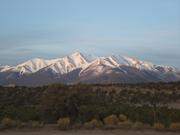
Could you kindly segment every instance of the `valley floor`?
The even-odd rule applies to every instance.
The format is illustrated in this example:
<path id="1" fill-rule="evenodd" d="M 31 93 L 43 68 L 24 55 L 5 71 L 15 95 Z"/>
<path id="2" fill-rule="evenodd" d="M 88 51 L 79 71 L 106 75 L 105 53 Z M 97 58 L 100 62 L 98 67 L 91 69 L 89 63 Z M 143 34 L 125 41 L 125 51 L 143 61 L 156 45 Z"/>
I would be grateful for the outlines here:
<path id="1" fill-rule="evenodd" d="M 65 131 L 51 130 L 45 129 L 42 129 L 38 130 L 16 130 L 2 131 L 1 130 L 0 135 L 179 135 L 179 132 L 173 132 L 161 131 L 145 130 L 141 131 L 133 130 L 75 130 Z"/>

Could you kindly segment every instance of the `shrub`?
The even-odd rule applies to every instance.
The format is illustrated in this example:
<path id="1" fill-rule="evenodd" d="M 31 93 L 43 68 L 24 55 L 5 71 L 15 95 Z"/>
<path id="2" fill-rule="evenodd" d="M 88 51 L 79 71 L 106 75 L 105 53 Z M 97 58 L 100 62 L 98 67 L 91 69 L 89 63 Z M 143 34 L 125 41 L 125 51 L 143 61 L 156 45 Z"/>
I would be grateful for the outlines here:
<path id="1" fill-rule="evenodd" d="M 119 121 L 119 120 L 116 115 L 109 115 L 111 116 L 106 116 L 108 117 L 104 118 L 103 122 L 104 120 L 105 125 L 109 125 L 109 126 L 113 125 L 117 125 Z"/>
<path id="2" fill-rule="evenodd" d="M 170 130 L 176 131 L 180 131 L 180 122 L 176 123 L 171 123 L 170 126 Z"/>
<path id="3" fill-rule="evenodd" d="M 139 129 L 137 130 L 141 129 L 144 129 L 145 127 L 145 125 L 141 122 L 135 122 L 132 127 L 135 129 Z"/>
<path id="4" fill-rule="evenodd" d="M 118 128 L 131 128 L 133 124 L 131 121 L 127 120 L 128 121 L 120 122 L 118 124 Z"/>
<path id="5" fill-rule="evenodd" d="M 85 123 L 84 126 L 85 128 L 89 129 L 98 128 L 102 127 L 103 124 L 101 124 L 103 123 L 95 119 L 94 119 L 90 121 Z"/>
<path id="6" fill-rule="evenodd" d="M 9 118 L 3 118 L 1 122 L 2 128 L 11 128 L 16 127 L 16 122 L 13 120 Z"/>
<path id="7" fill-rule="evenodd" d="M 119 121 L 123 122 L 127 120 L 127 116 L 126 116 L 122 114 L 120 114 L 119 117 Z"/>
<path id="8" fill-rule="evenodd" d="M 57 121 L 57 125 L 60 130 L 67 130 L 70 126 L 70 118 L 66 117 L 65 118 L 61 118 Z"/>
<path id="9" fill-rule="evenodd" d="M 161 123 L 155 123 L 153 126 L 154 129 L 157 130 L 162 130 L 166 127 Z"/>

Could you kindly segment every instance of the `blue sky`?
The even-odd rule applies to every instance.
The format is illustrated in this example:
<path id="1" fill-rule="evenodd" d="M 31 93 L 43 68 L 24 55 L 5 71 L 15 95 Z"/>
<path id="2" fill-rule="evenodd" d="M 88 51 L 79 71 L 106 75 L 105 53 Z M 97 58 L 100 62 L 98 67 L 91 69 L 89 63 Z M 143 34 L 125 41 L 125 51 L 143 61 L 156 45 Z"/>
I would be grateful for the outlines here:
<path id="1" fill-rule="evenodd" d="M 72 53 L 78 51 L 85 53 L 97 55 L 102 55 L 119 54 L 131 56 L 144 60 L 153 62 L 157 64 L 161 64 L 173 66 L 180 68 L 180 0 L 0 0 L 0 65 L 14 65 L 35 57 L 44 58 L 52 58 L 61 57 Z"/>

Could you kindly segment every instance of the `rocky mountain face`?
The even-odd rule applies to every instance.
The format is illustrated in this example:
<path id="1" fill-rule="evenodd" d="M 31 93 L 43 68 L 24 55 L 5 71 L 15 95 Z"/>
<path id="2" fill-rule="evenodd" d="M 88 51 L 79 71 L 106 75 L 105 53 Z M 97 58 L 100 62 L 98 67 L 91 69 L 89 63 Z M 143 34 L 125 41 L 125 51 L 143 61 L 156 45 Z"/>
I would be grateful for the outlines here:
<path id="1" fill-rule="evenodd" d="M 61 58 L 49 60 L 39 59 L 38 58 L 30 60 L 18 65 L 13 67 L 9 66 L 4 66 L 0 67 L 0 85 L 9 85 L 38 86 L 46 85 L 54 83 L 63 83 L 67 84 L 80 83 L 78 82 L 85 83 L 98 83 L 102 84 L 107 83 L 134 83 L 157 82 L 161 82 L 180 81 L 180 70 L 172 67 L 155 65 L 151 63 L 142 61 L 137 59 L 119 55 L 115 56 L 101 57 L 97 57 L 91 58 L 84 55 L 78 52 L 71 55 Z"/>

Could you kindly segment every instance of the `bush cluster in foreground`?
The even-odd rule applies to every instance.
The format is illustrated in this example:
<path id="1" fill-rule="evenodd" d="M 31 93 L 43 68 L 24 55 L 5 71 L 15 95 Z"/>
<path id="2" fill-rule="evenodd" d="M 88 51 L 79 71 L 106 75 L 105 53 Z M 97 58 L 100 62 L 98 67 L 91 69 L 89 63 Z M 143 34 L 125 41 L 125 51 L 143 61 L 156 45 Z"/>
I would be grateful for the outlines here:
<path id="1" fill-rule="evenodd" d="M 180 122 L 175 123 L 171 123 L 170 126 L 166 127 L 162 123 L 158 123 L 158 122 L 151 126 L 151 125 L 136 121 L 137 122 L 133 122 L 131 121 L 124 115 L 122 115 L 126 117 L 127 118 L 122 121 L 122 119 L 117 119 L 119 118 L 115 115 L 112 115 L 105 117 L 103 121 L 99 120 L 98 120 L 95 118 L 87 122 L 79 124 L 75 123 L 71 123 L 71 119 L 67 117 L 59 118 L 56 124 L 57 129 L 61 130 L 78 129 L 106 129 L 124 129 L 141 130 L 150 129 L 160 131 L 168 130 L 169 131 L 176 131 L 174 132 L 180 131 Z M 38 121 L 33 121 L 25 123 L 18 121 L 13 120 L 9 118 L 5 118 L 1 121 L 0 125 L 0 129 L 22 128 L 43 128 L 44 124 Z"/>
<path id="2" fill-rule="evenodd" d="M 66 129 L 70 128 L 70 118 L 66 117 L 67 118 L 61 118 L 57 121 L 57 125 L 59 129 L 64 130 L 68 130 Z"/>

